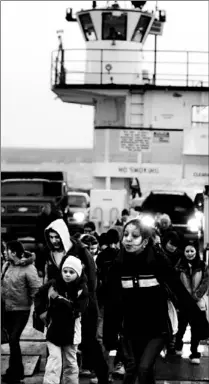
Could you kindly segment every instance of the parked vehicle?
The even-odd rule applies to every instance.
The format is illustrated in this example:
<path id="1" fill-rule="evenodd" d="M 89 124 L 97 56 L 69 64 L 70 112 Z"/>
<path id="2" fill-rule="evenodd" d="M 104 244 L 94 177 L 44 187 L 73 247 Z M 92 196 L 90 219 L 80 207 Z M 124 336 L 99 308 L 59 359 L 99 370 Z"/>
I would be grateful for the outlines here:
<path id="1" fill-rule="evenodd" d="M 64 174 L 61 172 L 2 172 L 1 177 L 1 233 L 10 238 L 15 238 L 34 237 L 34 233 L 36 222 L 36 218 L 41 212 L 44 205 L 51 202 L 54 203 L 67 193 L 67 185 L 64 179 Z"/>
<path id="2" fill-rule="evenodd" d="M 58 205 L 61 210 L 63 214 L 63 216 L 68 225 L 71 234 L 78 232 L 81 232 L 82 229 L 84 224 L 89 220 L 90 200 L 88 193 L 77 191 L 68 191 L 65 197 L 62 198 L 58 204 Z"/>
<path id="3" fill-rule="evenodd" d="M 204 196 L 203 191 L 201 192 L 196 193 L 194 200 L 195 207 L 200 211 L 203 212 L 204 210 Z"/>
<path id="4" fill-rule="evenodd" d="M 142 211 L 145 216 L 148 215 L 155 217 L 156 214 L 165 213 L 169 215 L 174 228 L 183 234 L 185 238 L 198 239 L 201 237 L 202 230 L 201 226 L 201 222 L 198 215 L 196 215 L 196 211 L 194 203 L 190 197 L 184 192 L 164 191 L 158 190 L 160 191 L 151 191 L 147 198 L 146 198 L 142 204 Z"/>

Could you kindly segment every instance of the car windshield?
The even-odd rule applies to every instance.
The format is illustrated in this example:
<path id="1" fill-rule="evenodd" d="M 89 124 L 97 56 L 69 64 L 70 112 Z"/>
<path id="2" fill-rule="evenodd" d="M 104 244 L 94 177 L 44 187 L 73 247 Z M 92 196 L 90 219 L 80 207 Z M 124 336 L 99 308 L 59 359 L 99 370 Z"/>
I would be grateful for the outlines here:
<path id="1" fill-rule="evenodd" d="M 1 192 L 2 196 L 13 197 L 23 196 L 34 197 L 53 196 L 53 197 L 62 195 L 61 194 L 61 183 L 51 182 L 50 183 L 42 181 L 10 181 L 6 182 L 1 183 Z"/>
<path id="2" fill-rule="evenodd" d="M 85 197 L 80 195 L 71 195 L 69 196 L 68 197 L 68 204 L 70 207 L 79 208 L 79 207 L 82 208 L 87 208 L 87 201 Z"/>
<path id="3" fill-rule="evenodd" d="M 142 205 L 143 210 L 148 210 L 154 212 L 158 212 L 170 214 L 174 213 L 179 214 L 177 213 L 182 214 L 186 213 L 194 208 L 194 205 L 191 199 L 186 195 L 182 195 L 162 194 L 151 194 L 144 202 Z"/>

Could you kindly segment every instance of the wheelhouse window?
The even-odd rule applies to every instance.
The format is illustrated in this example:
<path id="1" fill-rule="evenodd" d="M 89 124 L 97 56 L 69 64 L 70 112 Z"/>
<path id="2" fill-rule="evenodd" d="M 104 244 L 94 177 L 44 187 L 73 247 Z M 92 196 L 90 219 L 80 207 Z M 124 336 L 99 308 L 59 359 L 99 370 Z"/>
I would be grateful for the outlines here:
<path id="1" fill-rule="evenodd" d="M 202 126 L 208 125 L 209 121 L 209 113 L 208 115 L 209 108 L 208 106 L 196 105 L 194 106 L 192 106 L 192 125 L 193 127 Z"/>
<path id="2" fill-rule="evenodd" d="M 151 21 L 151 17 L 147 15 L 140 15 L 140 18 L 138 22 L 132 37 L 131 40 L 132 41 L 138 42 L 140 43 L 142 42 L 145 35 L 149 26 Z"/>
<path id="3" fill-rule="evenodd" d="M 93 41 L 97 40 L 97 36 L 94 27 L 91 17 L 92 16 L 88 13 L 86 13 L 79 16 L 80 21 L 85 37 L 86 41 Z"/>
<path id="4" fill-rule="evenodd" d="M 104 12 L 102 15 L 102 39 L 105 40 L 126 40 L 127 34 L 127 15 L 126 13 L 122 13 L 119 11 L 114 11 L 112 12 Z"/>

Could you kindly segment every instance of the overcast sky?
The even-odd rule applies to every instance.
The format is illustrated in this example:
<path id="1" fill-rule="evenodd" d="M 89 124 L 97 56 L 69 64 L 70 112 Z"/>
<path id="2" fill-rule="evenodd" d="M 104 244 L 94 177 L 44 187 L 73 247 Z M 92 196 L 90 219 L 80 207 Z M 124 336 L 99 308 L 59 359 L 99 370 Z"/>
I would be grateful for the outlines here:
<path id="1" fill-rule="evenodd" d="M 85 44 L 77 23 L 66 23 L 65 18 L 66 7 L 73 7 L 75 12 L 82 8 L 86 9 L 91 7 L 92 1 L 1 1 L 1 145 L 5 147 L 11 146 L 26 147 L 59 147 L 72 148 L 93 147 L 93 107 L 62 103 L 50 89 L 50 65 L 51 51 L 57 49 L 57 30 L 61 29 L 65 30 L 65 48 L 84 48 Z M 167 22 L 164 29 L 164 34 L 158 40 L 158 48 L 166 50 L 189 50 L 208 51 L 208 1 L 172 1 L 158 1 L 158 7 L 167 11 Z M 154 37 L 150 35 L 144 49 L 153 49 Z M 154 9 L 155 1 L 148 1 L 148 9 Z M 99 2 L 104 5 L 106 1 Z"/>

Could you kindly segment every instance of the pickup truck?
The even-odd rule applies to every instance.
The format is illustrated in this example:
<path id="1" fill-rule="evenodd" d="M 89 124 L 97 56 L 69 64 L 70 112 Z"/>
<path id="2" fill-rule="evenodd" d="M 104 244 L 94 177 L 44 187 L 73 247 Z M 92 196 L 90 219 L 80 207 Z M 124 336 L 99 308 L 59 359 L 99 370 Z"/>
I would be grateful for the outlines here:
<path id="1" fill-rule="evenodd" d="M 42 209 L 45 204 L 50 202 L 55 204 L 61 198 L 66 195 L 68 189 L 62 172 L 1 172 L 1 233 L 9 239 L 27 237 L 34 237 L 37 216 L 42 212 Z"/>

